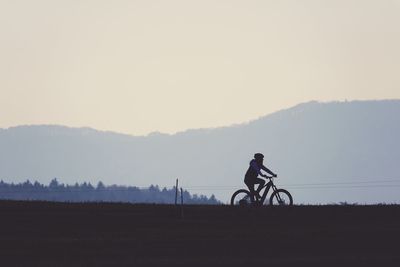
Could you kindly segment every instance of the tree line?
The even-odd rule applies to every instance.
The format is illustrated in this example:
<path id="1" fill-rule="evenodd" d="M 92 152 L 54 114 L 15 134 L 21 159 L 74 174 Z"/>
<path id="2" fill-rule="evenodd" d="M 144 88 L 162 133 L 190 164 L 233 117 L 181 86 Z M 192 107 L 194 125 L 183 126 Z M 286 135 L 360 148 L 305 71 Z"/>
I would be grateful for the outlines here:
<path id="1" fill-rule="evenodd" d="M 152 203 L 173 204 L 175 201 L 175 196 L 176 192 L 175 187 L 169 189 L 165 188 L 161 189 L 156 185 L 152 185 L 147 188 L 142 189 L 138 187 L 132 186 L 111 185 L 107 186 L 100 181 L 96 186 L 86 182 L 80 184 L 68 185 L 59 182 L 55 177 L 47 186 L 36 181 L 32 183 L 28 180 L 22 183 L 7 183 L 2 180 L 0 182 L 0 199 L 15 200 L 40 200 L 49 201 L 72 202 L 118 202 L 141 203 Z M 220 204 L 213 194 L 209 197 L 204 195 L 190 194 L 187 190 L 183 190 L 183 198 L 185 204 Z M 181 196 L 179 191 L 179 202 Z"/>

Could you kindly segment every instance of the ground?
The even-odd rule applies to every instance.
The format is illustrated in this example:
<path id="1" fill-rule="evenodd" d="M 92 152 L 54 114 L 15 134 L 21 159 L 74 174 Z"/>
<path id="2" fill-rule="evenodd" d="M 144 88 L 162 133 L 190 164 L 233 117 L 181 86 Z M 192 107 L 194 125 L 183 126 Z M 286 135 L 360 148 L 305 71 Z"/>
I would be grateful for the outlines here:
<path id="1" fill-rule="evenodd" d="M 64 203 L 0 201 L 0 266 L 376 266 L 400 266 L 399 240 L 400 236 L 400 206 L 305 206 L 246 208 L 223 206 L 183 206 L 183 214 L 180 206 L 166 205 L 144 205 L 95 203 L 73 204 Z"/>

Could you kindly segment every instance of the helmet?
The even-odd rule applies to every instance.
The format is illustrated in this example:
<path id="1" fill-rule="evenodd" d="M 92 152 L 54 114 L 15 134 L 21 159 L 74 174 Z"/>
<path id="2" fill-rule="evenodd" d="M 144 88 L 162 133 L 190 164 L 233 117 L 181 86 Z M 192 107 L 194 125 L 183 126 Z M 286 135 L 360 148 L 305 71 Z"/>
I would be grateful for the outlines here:
<path id="1" fill-rule="evenodd" d="M 260 153 L 256 153 L 255 155 L 254 153 L 254 158 L 257 160 L 262 160 L 264 157 L 264 155 Z"/>

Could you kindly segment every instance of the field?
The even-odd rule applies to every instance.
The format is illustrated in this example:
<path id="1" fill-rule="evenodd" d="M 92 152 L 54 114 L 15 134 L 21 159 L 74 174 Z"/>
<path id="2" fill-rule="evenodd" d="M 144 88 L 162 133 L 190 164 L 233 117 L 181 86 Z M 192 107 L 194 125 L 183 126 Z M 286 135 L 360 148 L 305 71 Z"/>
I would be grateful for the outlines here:
<path id="1" fill-rule="evenodd" d="M 7 266 L 376 266 L 400 266 L 400 206 L 303 206 L 285 207 L 239 208 L 227 206 L 184 206 L 183 215 L 178 207 L 167 205 L 142 205 L 95 203 L 79 204 L 35 202 L 0 201 L 0 266 Z"/>

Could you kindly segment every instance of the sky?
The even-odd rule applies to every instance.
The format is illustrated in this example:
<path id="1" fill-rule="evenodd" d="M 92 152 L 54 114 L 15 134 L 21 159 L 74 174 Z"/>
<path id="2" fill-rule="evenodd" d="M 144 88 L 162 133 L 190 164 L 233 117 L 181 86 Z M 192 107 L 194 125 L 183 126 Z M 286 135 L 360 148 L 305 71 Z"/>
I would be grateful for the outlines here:
<path id="1" fill-rule="evenodd" d="M 175 133 L 186 129 L 223 126 L 249 121 L 281 109 L 312 100 L 326 101 L 400 98 L 400 0 L 284 0 L 280 1 L 258 0 L 235 1 L 203 0 L 199 1 L 183 0 L 156 1 L 110 0 L 0 0 L 0 128 L 30 124 L 59 124 L 74 127 L 87 127 L 136 135 L 145 135 L 151 132 Z"/>

